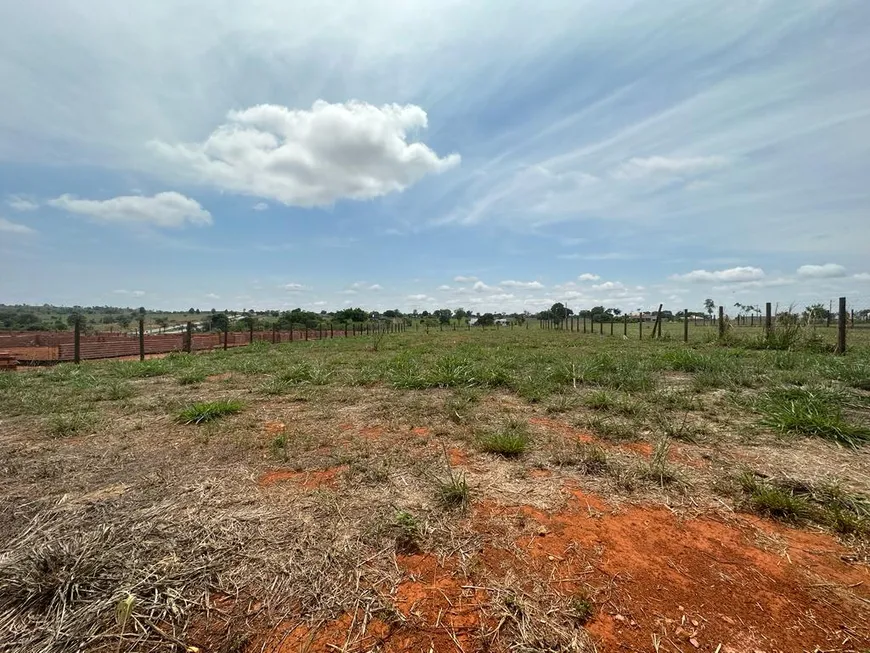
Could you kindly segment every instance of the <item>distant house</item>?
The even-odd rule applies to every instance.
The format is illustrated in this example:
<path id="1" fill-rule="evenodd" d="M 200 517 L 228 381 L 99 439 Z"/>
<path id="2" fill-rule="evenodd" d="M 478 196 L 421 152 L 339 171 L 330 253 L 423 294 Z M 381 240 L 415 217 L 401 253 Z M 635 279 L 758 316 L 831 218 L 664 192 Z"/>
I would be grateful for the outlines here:
<path id="1" fill-rule="evenodd" d="M 512 320 L 508 318 L 499 318 L 494 320 L 494 324 L 502 326 L 508 326 L 511 324 Z"/>
<path id="2" fill-rule="evenodd" d="M 478 318 L 474 317 L 472 317 L 468 319 L 468 324 L 471 326 L 473 326 L 477 324 L 478 320 Z"/>

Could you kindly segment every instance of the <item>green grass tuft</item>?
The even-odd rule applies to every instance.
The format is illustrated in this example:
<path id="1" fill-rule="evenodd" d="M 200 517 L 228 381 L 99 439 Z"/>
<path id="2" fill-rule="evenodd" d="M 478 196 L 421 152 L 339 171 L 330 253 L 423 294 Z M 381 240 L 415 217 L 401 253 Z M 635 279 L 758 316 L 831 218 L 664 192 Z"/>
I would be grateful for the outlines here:
<path id="1" fill-rule="evenodd" d="M 762 424 L 783 433 L 792 433 L 825 438 L 840 444 L 855 448 L 870 441 L 870 428 L 853 424 L 845 420 L 842 411 L 842 398 L 836 394 L 825 390 L 812 391 L 804 388 L 789 387 L 771 391 L 760 397 L 756 404 L 756 408 L 762 415 Z"/>
<path id="2" fill-rule="evenodd" d="M 57 414 L 52 416 L 48 419 L 47 424 L 48 433 L 51 437 L 58 438 L 74 436 L 90 430 L 93 426 L 93 419 L 90 414 L 82 412 L 73 412 L 75 413 Z"/>
<path id="3" fill-rule="evenodd" d="M 223 399 L 209 402 L 199 402 L 191 405 L 182 410 L 177 416 L 177 421 L 186 424 L 199 424 L 212 421 L 220 418 L 240 412 L 243 408 L 243 404 L 236 400 Z"/>
<path id="4" fill-rule="evenodd" d="M 523 453 L 527 449 L 530 439 L 525 423 L 519 422 L 509 422 L 506 426 L 498 430 L 482 434 L 479 438 L 480 447 L 483 451 L 509 457 L 517 456 Z"/>

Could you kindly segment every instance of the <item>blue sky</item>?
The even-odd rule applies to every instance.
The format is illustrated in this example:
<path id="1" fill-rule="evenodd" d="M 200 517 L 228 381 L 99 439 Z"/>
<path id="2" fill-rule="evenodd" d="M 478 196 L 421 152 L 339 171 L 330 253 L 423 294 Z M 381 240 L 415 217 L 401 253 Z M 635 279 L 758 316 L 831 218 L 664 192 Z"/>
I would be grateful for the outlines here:
<path id="1" fill-rule="evenodd" d="M 844 295 L 870 306 L 870 5 L 862 0 L 596 1 L 545 2 L 210 0 L 131 2 L 113 0 L 18 2 L 0 0 L 0 88 L 0 302 L 137 305 L 159 308 L 395 308 L 535 311 L 558 300 L 578 308 L 602 304 L 629 310 L 654 306 L 701 308 L 701 302 L 805 304 Z"/>

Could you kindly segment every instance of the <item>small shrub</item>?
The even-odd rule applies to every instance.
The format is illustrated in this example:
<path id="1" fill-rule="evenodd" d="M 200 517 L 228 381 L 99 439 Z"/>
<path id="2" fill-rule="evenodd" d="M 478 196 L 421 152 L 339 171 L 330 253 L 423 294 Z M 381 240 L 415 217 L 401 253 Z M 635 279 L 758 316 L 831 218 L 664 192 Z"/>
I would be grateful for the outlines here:
<path id="1" fill-rule="evenodd" d="M 476 390 L 468 388 L 457 388 L 455 392 L 445 400 L 445 409 L 450 420 L 459 423 L 463 423 L 469 419 L 474 407 L 480 401 L 480 393 Z"/>
<path id="2" fill-rule="evenodd" d="M 529 437 L 526 425 L 521 422 L 510 422 L 504 428 L 481 435 L 479 439 L 481 449 L 486 452 L 493 453 L 508 457 L 517 456 L 525 451 L 529 443 Z"/>
<path id="3" fill-rule="evenodd" d="M 225 399 L 207 402 L 198 402 L 187 407 L 180 412 L 177 417 L 177 421 L 186 424 L 199 424 L 212 421 L 220 418 L 240 412 L 243 408 L 242 403 L 236 400 Z"/>

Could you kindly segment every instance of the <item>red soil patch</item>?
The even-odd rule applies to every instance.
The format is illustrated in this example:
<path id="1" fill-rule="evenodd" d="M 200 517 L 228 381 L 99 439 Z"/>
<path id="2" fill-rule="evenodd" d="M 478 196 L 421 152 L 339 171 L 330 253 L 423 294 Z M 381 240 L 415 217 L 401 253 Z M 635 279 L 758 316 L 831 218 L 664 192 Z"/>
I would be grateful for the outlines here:
<path id="1" fill-rule="evenodd" d="M 429 428 L 423 427 L 415 427 L 410 430 L 414 435 L 421 436 L 428 436 L 432 434 Z"/>
<path id="2" fill-rule="evenodd" d="M 377 438 L 381 437 L 384 433 L 384 428 L 379 426 L 374 426 L 370 427 L 364 427 L 360 429 L 360 435 L 367 438 Z"/>
<path id="3" fill-rule="evenodd" d="M 443 564 L 430 554 L 397 556 L 397 563 L 407 577 L 395 588 L 394 605 L 404 618 L 401 622 L 388 623 L 377 617 L 365 623 L 362 614 L 345 614 L 333 621 L 312 625 L 289 623 L 277 629 L 265 646 L 258 643 L 249 648 L 250 653 L 264 651 L 268 653 L 318 653 L 330 651 L 380 651 L 394 653 L 463 650 L 467 652 L 480 650 L 477 640 L 480 626 L 479 603 L 482 595 L 480 590 L 462 589 L 469 584 L 458 572 L 454 564 L 448 560 Z"/>
<path id="4" fill-rule="evenodd" d="M 276 435 L 282 433 L 286 428 L 286 424 L 282 422 L 278 421 L 267 421 L 264 425 L 265 432 L 272 435 Z"/>
<path id="5" fill-rule="evenodd" d="M 528 474 L 529 477 L 539 479 L 548 478 L 552 476 L 552 471 L 545 469 L 539 469 L 531 469 Z"/>
<path id="6" fill-rule="evenodd" d="M 449 461 L 452 466 L 462 466 L 468 464 L 468 456 L 466 452 L 459 448 L 449 448 L 447 451 Z"/>
<path id="7" fill-rule="evenodd" d="M 541 426 L 547 429 L 578 440 L 585 443 L 590 443 L 596 440 L 593 436 L 577 429 L 563 422 L 542 417 L 529 418 L 529 423 L 534 425 Z"/>
<path id="8" fill-rule="evenodd" d="M 283 481 L 293 481 L 299 484 L 303 489 L 313 489 L 325 486 L 333 488 L 336 484 L 338 474 L 345 470 L 346 466 L 339 466 L 319 471 L 308 471 L 274 470 L 267 472 L 260 477 L 258 484 L 262 486 L 270 486 Z"/>
<path id="9" fill-rule="evenodd" d="M 497 570 L 525 568 L 563 593 L 590 592 L 599 610 L 587 629 L 606 651 L 650 651 L 653 633 L 662 640 L 661 651 L 692 650 L 731 652 L 824 650 L 849 651 L 870 645 L 867 605 L 848 593 L 855 592 L 866 600 L 870 597 L 870 571 L 866 566 L 845 564 L 841 558 L 847 551 L 828 535 L 798 531 L 744 517 L 730 524 L 708 517 L 682 521 L 664 507 L 632 507 L 618 513 L 600 514 L 608 506 L 593 497 L 574 493 L 575 499 L 564 512 L 551 515 L 526 506 L 507 508 L 484 504 L 477 510 L 482 533 L 498 526 L 486 522 L 507 514 L 536 524 L 515 542 L 525 553 L 521 559 L 504 553 L 484 558 L 484 564 Z M 755 545 L 756 525 L 781 537 L 786 554 L 765 551 Z"/>

